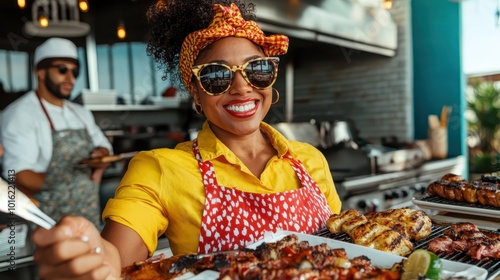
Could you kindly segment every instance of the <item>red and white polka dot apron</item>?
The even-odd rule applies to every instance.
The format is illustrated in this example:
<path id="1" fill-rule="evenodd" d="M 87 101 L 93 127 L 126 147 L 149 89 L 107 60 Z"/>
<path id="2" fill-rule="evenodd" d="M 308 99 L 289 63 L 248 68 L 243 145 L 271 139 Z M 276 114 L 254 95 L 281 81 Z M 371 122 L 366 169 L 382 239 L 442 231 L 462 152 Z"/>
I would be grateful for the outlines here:
<path id="1" fill-rule="evenodd" d="M 324 196 L 317 185 L 307 172 L 300 161 L 292 158 L 289 154 L 285 155 L 301 181 L 302 187 L 296 190 L 269 194 L 261 194 L 245 192 L 236 189 L 218 185 L 215 172 L 211 161 L 203 162 L 198 147 L 196 139 L 193 146 L 194 154 L 198 161 L 203 178 L 205 189 L 206 199 L 201 226 L 198 253 L 205 253 L 242 248 L 262 238 L 265 231 L 275 231 L 279 229 L 307 233 L 313 233 L 324 228 L 326 220 L 330 217 L 332 213 Z"/>

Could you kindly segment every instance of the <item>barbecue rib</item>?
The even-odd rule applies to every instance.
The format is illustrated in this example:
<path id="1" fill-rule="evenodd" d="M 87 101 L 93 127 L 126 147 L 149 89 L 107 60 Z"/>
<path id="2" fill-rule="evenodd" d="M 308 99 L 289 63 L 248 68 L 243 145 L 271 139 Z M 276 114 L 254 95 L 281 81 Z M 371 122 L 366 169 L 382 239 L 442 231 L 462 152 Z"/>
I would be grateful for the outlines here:
<path id="1" fill-rule="evenodd" d="M 500 207 L 500 177 L 494 176 L 481 176 L 481 179 L 472 182 L 468 182 L 458 175 L 450 174 L 446 174 L 438 181 L 428 184 L 427 193 L 432 196 L 436 195 L 440 197 L 455 201 L 464 201 L 470 203 L 478 203 L 484 205 L 496 207 Z"/>
<path id="2" fill-rule="evenodd" d="M 363 215 L 359 211 L 350 209 L 333 215 L 326 221 L 326 225 L 330 232 L 335 233 L 343 232 L 349 235 L 353 242 L 357 244 L 403 256 L 407 255 L 413 251 L 413 245 L 411 240 L 417 241 L 430 235 L 432 231 L 432 222 L 425 212 L 408 208 L 394 209 L 380 212 L 370 213 Z"/>
<path id="3" fill-rule="evenodd" d="M 465 252 L 470 257 L 477 260 L 493 258 L 494 259 L 500 259 L 500 234 L 479 230 L 474 224 L 468 223 L 457 223 L 452 225 L 451 225 L 449 229 L 444 231 L 442 236 L 435 238 L 428 243 L 428 250 L 438 254 L 441 253 L 446 253 L 444 254 L 459 252 Z"/>

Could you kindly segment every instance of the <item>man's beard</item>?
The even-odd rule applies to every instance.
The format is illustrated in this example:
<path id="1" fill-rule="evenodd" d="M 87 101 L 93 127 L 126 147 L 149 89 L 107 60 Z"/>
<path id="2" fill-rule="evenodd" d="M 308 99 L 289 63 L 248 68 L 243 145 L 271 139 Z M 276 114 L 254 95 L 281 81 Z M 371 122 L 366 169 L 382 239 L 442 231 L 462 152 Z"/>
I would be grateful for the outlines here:
<path id="1" fill-rule="evenodd" d="M 59 84 L 55 84 L 50 78 L 50 74 L 49 76 L 47 72 L 47 75 L 45 75 L 45 86 L 50 93 L 55 97 L 60 99 L 64 99 L 69 100 L 70 96 L 70 94 L 67 96 L 64 95 L 61 91 L 61 85 Z"/>

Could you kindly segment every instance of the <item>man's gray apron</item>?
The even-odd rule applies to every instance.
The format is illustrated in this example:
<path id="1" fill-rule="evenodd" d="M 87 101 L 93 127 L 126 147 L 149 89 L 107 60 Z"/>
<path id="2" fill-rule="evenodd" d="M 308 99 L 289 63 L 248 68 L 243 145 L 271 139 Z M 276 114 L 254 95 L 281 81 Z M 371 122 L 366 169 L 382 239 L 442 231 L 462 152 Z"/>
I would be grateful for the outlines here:
<path id="1" fill-rule="evenodd" d="M 90 168 L 82 168 L 77 167 L 79 160 L 89 157 L 90 152 L 93 150 L 93 144 L 86 128 L 74 130 L 70 129 L 55 131 L 53 124 L 43 104 L 39 98 L 43 110 L 49 121 L 52 132 L 53 151 L 51 161 L 46 172 L 45 181 L 41 189 L 34 197 L 40 204 L 40 209 L 57 221 L 66 215 L 77 215 L 85 217 L 93 223 L 99 228 L 100 224 L 100 215 L 99 188 L 98 184 L 91 180 L 91 172 Z"/>

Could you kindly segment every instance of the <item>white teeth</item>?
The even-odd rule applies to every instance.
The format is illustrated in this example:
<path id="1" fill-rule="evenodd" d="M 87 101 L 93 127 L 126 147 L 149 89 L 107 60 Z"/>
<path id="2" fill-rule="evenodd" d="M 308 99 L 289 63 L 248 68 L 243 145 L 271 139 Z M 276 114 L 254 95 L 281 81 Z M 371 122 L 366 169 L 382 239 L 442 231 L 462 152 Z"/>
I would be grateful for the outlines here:
<path id="1" fill-rule="evenodd" d="M 252 103 L 241 106 L 233 105 L 231 105 L 227 106 L 226 109 L 231 111 L 240 112 L 245 112 L 251 110 L 255 108 L 255 103 Z"/>

